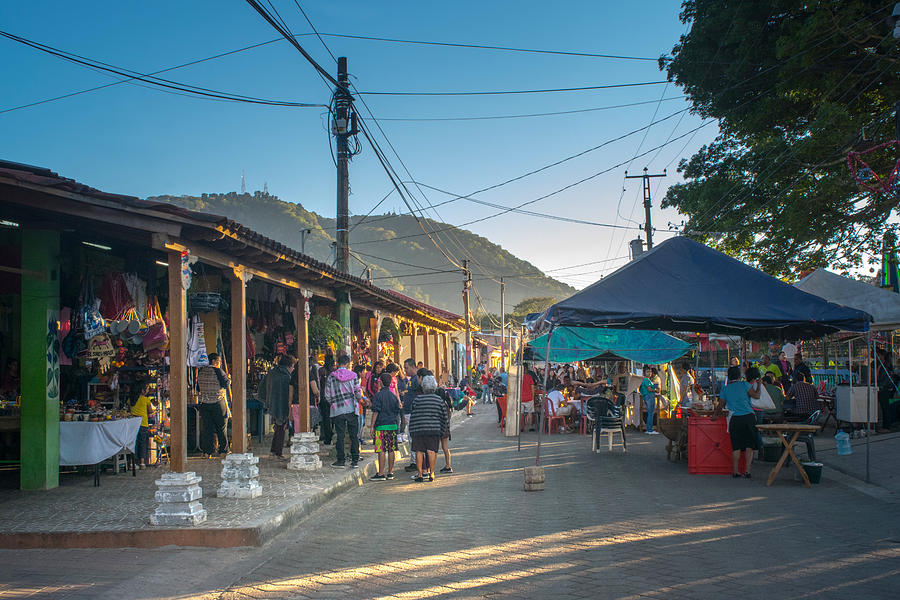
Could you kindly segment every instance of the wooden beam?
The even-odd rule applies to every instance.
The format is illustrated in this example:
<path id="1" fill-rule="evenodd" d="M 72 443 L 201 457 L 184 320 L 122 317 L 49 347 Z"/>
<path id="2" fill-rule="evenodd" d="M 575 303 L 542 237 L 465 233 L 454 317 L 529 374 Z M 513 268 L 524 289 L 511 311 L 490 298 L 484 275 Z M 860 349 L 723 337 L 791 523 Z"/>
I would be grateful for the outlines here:
<path id="1" fill-rule="evenodd" d="M 379 320 L 377 316 L 374 316 L 369 318 L 370 332 L 370 359 L 373 366 L 379 359 L 379 331 L 378 322 Z"/>
<path id="2" fill-rule="evenodd" d="M 310 386 L 309 382 L 310 366 L 308 346 L 308 325 L 305 315 L 305 304 L 306 300 L 303 295 L 298 295 L 297 312 L 297 334 L 298 362 L 296 367 L 300 414 L 300 432 L 310 432 Z"/>
<path id="3" fill-rule="evenodd" d="M 171 471 L 181 473 L 185 472 L 187 459 L 187 441 L 186 437 L 187 421 L 186 408 L 187 404 L 186 307 L 186 294 L 182 285 L 181 262 L 181 251 L 169 251 L 168 256 L 169 317 L 170 357 L 169 388 L 171 445 L 170 450 L 170 461 Z"/>
<path id="4" fill-rule="evenodd" d="M 424 356 L 423 359 L 424 367 L 427 369 L 432 369 L 431 361 L 431 357 L 429 335 L 429 329 L 425 328 L 422 330 L 423 334 L 423 352 Z"/>
<path id="5" fill-rule="evenodd" d="M 306 290 L 317 296 L 334 301 L 335 299 L 334 291 L 317 284 L 301 281 L 274 271 L 257 268 L 225 253 L 195 244 L 186 244 L 175 241 L 164 235 L 153 235 L 153 247 L 167 252 L 189 250 L 192 255 L 209 264 L 219 267 L 232 269 L 237 268 L 243 268 L 245 272 L 268 282 L 288 288 L 299 290 Z"/>
<path id="6" fill-rule="evenodd" d="M 246 453 L 248 449 L 246 406 L 246 390 L 247 368 L 246 345 L 246 291 L 245 276 L 243 270 L 236 269 L 231 271 L 228 277 L 230 283 L 231 325 L 232 426 L 232 437 L 231 448 L 233 453 Z"/>
<path id="7" fill-rule="evenodd" d="M 0 185 L 5 184 L 21 193 L 3 194 L 4 201 L 25 205 L 33 211 L 53 212 L 80 217 L 113 225 L 119 225 L 147 231 L 162 232 L 176 236 L 181 234 L 181 225 L 174 222 L 178 217 L 173 215 L 168 219 L 161 214 L 131 207 L 116 201 L 102 200 L 63 190 L 17 181 L 0 175 Z M 35 194 L 41 195 L 39 199 L 35 199 Z"/>

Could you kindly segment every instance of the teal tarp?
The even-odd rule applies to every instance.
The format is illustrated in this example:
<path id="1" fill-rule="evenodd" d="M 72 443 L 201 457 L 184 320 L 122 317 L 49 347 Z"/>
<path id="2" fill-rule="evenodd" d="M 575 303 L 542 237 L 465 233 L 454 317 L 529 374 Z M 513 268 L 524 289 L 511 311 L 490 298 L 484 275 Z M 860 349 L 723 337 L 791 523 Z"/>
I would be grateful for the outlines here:
<path id="1" fill-rule="evenodd" d="M 656 364 L 670 362 L 686 354 L 691 347 L 689 343 L 662 332 L 657 331 L 583 327 L 558 327 L 553 330 L 550 351 L 550 362 L 559 363 L 566 363 L 591 359 L 607 353 L 626 359 L 647 364 Z M 530 342 L 533 360 L 544 361 L 547 345 L 547 333 Z"/>

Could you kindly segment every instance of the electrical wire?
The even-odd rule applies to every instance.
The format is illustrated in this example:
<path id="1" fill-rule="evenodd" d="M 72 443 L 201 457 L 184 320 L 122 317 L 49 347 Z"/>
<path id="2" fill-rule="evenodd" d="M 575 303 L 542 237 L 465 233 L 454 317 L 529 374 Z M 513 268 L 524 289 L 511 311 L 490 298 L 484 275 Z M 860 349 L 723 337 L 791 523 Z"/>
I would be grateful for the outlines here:
<path id="1" fill-rule="evenodd" d="M 340 90 L 349 95 L 349 91 L 342 85 L 329 73 L 297 42 L 296 38 L 286 26 L 282 26 L 257 0 L 244 0 L 254 9 L 294 47 L 313 67 L 327 84 L 329 83 Z"/>
<path id="2" fill-rule="evenodd" d="M 657 100 L 652 100 L 606 106 L 581 109 L 535 113 L 457 117 L 436 117 L 400 118 L 396 117 L 390 118 L 380 117 L 376 120 L 384 122 L 446 122 L 496 120 L 552 116 L 578 114 L 632 107 L 656 103 L 661 101 L 684 100 L 683 97 L 674 96 Z"/>
<path id="3" fill-rule="evenodd" d="M 309 108 L 308 107 L 322 108 L 323 104 L 304 103 L 274 100 L 236 94 L 185 84 L 114 66 L 97 60 L 91 59 L 0 30 L 0 36 L 64 60 L 109 73 L 131 80 L 137 80 L 148 84 L 197 96 L 207 97 L 236 102 L 276 106 Z M 3 112 L 18 109 L 14 108 Z"/>
<path id="4" fill-rule="evenodd" d="M 539 49 L 484 45 L 402 39 L 331 33 L 322 33 L 321 36 L 330 37 L 409 44 L 489 50 L 524 53 L 546 54 L 579 57 L 613 59 L 656 62 L 659 58 L 581 52 Z"/>
<path id="5" fill-rule="evenodd" d="M 664 80 L 658 81 L 612 84 L 596 86 L 583 86 L 560 88 L 514 90 L 470 91 L 452 91 L 448 92 L 428 91 L 403 91 L 399 92 L 383 91 L 357 91 L 362 95 L 399 96 L 423 96 L 427 97 L 438 96 L 468 96 L 536 94 L 583 91 L 626 88 L 664 84 L 669 83 Z"/>
<path id="6" fill-rule="evenodd" d="M 496 189 L 521 180 L 591 153 L 655 126 L 691 109 L 683 109 L 670 114 L 643 127 L 638 128 L 571 155 L 492 185 L 474 191 L 464 196 L 460 196 L 434 205 L 436 207 L 446 205 L 461 199 L 472 200 L 472 196 Z M 372 219 L 368 222 L 373 223 L 393 216 L 394 215 Z"/>
<path id="7" fill-rule="evenodd" d="M 624 161 L 569 184 L 552 192 L 543 195 L 515 206 L 506 208 L 496 213 L 477 219 L 454 226 L 448 227 L 451 229 L 458 228 L 488 220 L 494 218 L 556 195 L 596 178 L 604 174 L 621 167 L 629 161 Z M 416 237 L 420 237 L 420 234 L 411 234 L 413 235 L 400 236 L 387 240 L 372 240 L 361 242 L 355 242 L 356 245 L 367 244 L 392 242 Z M 672 139 L 667 143 L 672 143 L 684 138 L 693 133 L 715 122 L 714 120 L 708 120 L 678 137 Z M 659 145 L 648 150 L 638 157 L 649 154 L 657 150 Z M 439 229 L 437 231 L 443 231 Z"/>

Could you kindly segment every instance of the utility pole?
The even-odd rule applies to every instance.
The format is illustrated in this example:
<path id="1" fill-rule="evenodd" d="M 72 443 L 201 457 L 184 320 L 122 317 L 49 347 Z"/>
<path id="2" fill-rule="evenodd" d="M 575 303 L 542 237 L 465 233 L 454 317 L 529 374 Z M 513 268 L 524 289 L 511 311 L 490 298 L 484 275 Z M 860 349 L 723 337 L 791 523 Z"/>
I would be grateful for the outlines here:
<path id="1" fill-rule="evenodd" d="M 506 337 L 505 314 L 505 285 L 504 278 L 500 277 L 500 299 L 501 321 L 501 367 L 506 368 Z"/>
<path id="2" fill-rule="evenodd" d="M 307 236 L 311 234 L 312 230 L 308 228 L 304 229 L 301 229 L 301 253 L 305 255 L 305 244 Z"/>
<path id="3" fill-rule="evenodd" d="M 464 260 L 464 276 L 465 276 L 463 292 L 463 299 L 465 319 L 465 336 L 466 358 L 465 362 L 466 370 L 466 376 L 468 377 L 470 372 L 471 366 L 472 349 L 471 340 L 471 330 L 469 314 L 469 290 L 472 282 L 471 278 L 471 274 L 468 267 L 468 260 Z"/>
<path id="4" fill-rule="evenodd" d="M 336 237 L 335 260 L 337 269 L 343 273 L 349 273 L 350 250 L 349 245 L 349 161 L 350 155 L 348 138 L 356 133 L 355 116 L 352 112 L 352 98 L 348 91 L 349 85 L 346 57 L 339 57 L 337 77 L 339 86 L 335 91 L 335 110 L 332 122 L 332 133 L 335 138 L 337 153 L 337 186 Z M 344 330 L 345 352 L 349 355 L 351 350 L 350 339 L 350 300 L 348 292 L 342 291 L 337 294 L 337 312 L 338 320 Z"/>
<path id="5" fill-rule="evenodd" d="M 651 212 L 650 179 L 657 177 L 666 177 L 666 169 L 660 174 L 648 174 L 648 169 L 645 167 L 642 175 L 628 175 L 627 170 L 625 173 L 625 179 L 637 179 L 639 178 L 643 180 L 643 203 L 645 210 L 645 229 L 647 245 L 647 250 L 652 249 L 652 235 Z"/>

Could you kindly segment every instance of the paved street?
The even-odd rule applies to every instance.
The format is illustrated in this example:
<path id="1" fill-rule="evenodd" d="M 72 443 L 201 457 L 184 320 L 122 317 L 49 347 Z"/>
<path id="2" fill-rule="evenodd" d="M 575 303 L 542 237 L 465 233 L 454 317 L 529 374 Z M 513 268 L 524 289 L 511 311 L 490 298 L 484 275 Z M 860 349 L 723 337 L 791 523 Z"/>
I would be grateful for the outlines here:
<path id="1" fill-rule="evenodd" d="M 523 452 L 516 453 L 515 439 L 502 438 L 495 427 L 493 407 L 480 407 L 477 415 L 454 428 L 454 475 L 418 485 L 401 476 L 393 482 L 367 484 L 332 501 L 261 548 L 218 550 L 205 549 L 0 551 L 0 598 L 345 598 L 477 598 L 501 596 L 563 598 L 810 598 L 894 598 L 900 576 L 900 528 L 895 517 L 898 504 L 861 493 L 830 478 L 809 490 L 796 483 L 787 469 L 770 489 L 763 486 L 769 464 L 756 463 L 752 480 L 687 475 L 687 466 L 666 461 L 663 438 L 631 434 L 628 454 L 590 454 L 587 438 L 575 435 L 553 436 L 543 446 L 548 485 L 544 492 L 524 493 L 521 467 L 534 463 L 534 433 L 523 438 Z"/>

